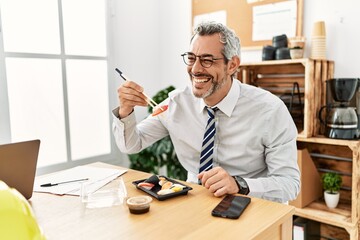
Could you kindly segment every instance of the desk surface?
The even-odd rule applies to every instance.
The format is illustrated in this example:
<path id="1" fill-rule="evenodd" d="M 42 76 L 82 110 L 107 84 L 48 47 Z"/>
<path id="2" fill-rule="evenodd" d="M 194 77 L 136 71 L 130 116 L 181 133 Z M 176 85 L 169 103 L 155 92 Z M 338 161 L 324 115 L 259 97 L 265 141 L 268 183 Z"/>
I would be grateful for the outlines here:
<path id="1" fill-rule="evenodd" d="M 30 201 L 38 221 L 48 239 L 180 239 L 292 239 L 292 217 L 294 213 L 294 207 L 286 205 L 254 198 L 239 219 L 235 220 L 220 218 L 211 216 L 211 210 L 220 202 L 221 198 L 216 198 L 203 187 L 195 184 L 185 183 L 194 187 L 188 194 L 163 201 L 153 199 L 149 212 L 141 215 L 130 214 L 126 205 L 120 205 L 107 208 L 88 209 L 83 207 L 78 196 L 60 196 L 44 193 L 34 193 Z M 129 196 L 147 195 L 132 185 L 131 181 L 147 178 L 150 174 L 129 169 L 122 177 L 125 182 Z M 95 166 L 119 168 L 115 166 L 96 162 Z M 106 187 L 112 186 L 110 182 Z"/>

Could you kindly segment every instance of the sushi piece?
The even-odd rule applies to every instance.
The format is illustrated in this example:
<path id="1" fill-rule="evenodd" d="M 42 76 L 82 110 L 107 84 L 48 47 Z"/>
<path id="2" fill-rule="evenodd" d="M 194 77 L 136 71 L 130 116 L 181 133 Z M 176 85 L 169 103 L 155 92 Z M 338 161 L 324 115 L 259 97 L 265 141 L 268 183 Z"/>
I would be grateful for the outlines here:
<path id="1" fill-rule="evenodd" d="M 156 185 L 152 183 L 143 182 L 141 182 L 136 185 L 138 186 L 144 188 L 148 190 L 150 190 Z"/>
<path id="2" fill-rule="evenodd" d="M 164 189 L 157 192 L 158 195 L 164 195 L 172 193 L 173 193 L 175 192 L 171 189 Z"/>
<path id="3" fill-rule="evenodd" d="M 159 182 L 157 183 L 161 186 L 167 182 L 169 181 L 164 177 L 159 177 Z"/>
<path id="4" fill-rule="evenodd" d="M 168 181 L 166 182 L 162 185 L 162 186 L 161 190 L 168 189 L 170 189 L 172 187 L 173 183 L 169 181 Z"/>
<path id="5" fill-rule="evenodd" d="M 171 190 L 175 191 L 173 192 L 178 192 L 183 190 L 185 187 L 184 185 L 178 184 L 176 183 L 171 186 Z"/>
<path id="6" fill-rule="evenodd" d="M 158 115 L 163 112 L 167 110 L 168 109 L 168 105 L 164 105 L 160 107 L 158 107 L 155 109 L 154 110 L 152 114 L 152 116 L 154 116 Z"/>

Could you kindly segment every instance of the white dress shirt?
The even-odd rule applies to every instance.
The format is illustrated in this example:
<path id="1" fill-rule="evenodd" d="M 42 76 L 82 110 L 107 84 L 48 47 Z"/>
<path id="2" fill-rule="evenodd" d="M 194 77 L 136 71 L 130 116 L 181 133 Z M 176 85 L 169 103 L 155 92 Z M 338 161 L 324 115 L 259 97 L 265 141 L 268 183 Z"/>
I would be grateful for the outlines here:
<path id="1" fill-rule="evenodd" d="M 297 130 L 290 114 L 284 103 L 279 98 L 265 90 L 233 80 L 231 88 L 227 96 L 215 106 L 219 108 L 215 113 L 216 129 L 214 152 L 214 166 L 220 166 L 233 176 L 242 176 L 248 184 L 250 191 L 249 195 L 279 202 L 284 202 L 295 199 L 300 189 L 300 175 L 297 163 L 297 148 L 296 144 Z M 201 146 L 208 116 L 203 99 L 194 97 L 191 88 L 187 87 L 183 90 L 175 90 L 169 94 L 169 98 L 159 105 L 168 105 L 168 109 L 160 115 L 149 117 L 137 124 L 134 113 L 119 121 L 118 114 L 118 108 L 113 110 L 113 131 L 115 139 L 120 151 L 130 154 L 138 152 L 164 137 L 170 135 L 179 161 L 188 172 L 188 182 L 198 183 L 197 175 L 199 171 Z"/>

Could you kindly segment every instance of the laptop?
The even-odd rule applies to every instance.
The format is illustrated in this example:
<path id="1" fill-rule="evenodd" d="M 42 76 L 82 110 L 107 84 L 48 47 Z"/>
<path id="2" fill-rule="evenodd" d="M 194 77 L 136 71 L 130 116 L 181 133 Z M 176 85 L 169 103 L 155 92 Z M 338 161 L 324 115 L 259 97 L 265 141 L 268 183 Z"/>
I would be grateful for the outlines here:
<path id="1" fill-rule="evenodd" d="M 0 145 L 0 180 L 4 181 L 8 186 L 17 189 L 26 199 L 30 199 L 32 195 L 36 170 L 38 156 L 40 144 L 40 140 L 31 140 L 27 141 Z"/>

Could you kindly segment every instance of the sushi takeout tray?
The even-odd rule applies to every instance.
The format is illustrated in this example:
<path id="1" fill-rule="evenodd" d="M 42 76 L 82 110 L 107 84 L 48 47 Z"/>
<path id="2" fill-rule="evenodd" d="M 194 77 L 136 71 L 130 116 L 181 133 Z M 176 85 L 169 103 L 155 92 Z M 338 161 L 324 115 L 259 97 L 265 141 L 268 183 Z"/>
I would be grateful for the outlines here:
<path id="1" fill-rule="evenodd" d="M 155 184 L 153 188 L 149 190 L 143 187 L 139 186 L 138 185 L 138 184 L 147 180 L 148 179 L 144 179 L 133 181 L 132 184 L 136 186 L 137 189 L 141 190 L 159 200 L 160 201 L 164 200 L 178 196 L 183 195 L 187 195 L 188 191 L 192 190 L 192 187 L 190 187 L 184 184 L 170 178 L 168 178 L 164 176 L 159 176 L 166 178 L 166 180 L 170 181 L 170 182 L 182 185 L 186 187 L 180 191 L 166 194 L 164 195 L 160 195 L 156 193 L 161 190 L 161 186 L 159 184 Z"/>

